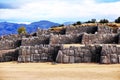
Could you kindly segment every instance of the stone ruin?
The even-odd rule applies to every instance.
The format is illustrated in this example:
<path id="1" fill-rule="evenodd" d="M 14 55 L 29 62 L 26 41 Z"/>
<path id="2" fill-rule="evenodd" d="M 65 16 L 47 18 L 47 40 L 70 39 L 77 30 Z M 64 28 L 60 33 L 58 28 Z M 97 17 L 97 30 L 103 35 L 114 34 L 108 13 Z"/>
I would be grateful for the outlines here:
<path id="1" fill-rule="evenodd" d="M 79 47 L 71 46 L 72 47 L 64 48 L 60 49 L 56 58 L 56 62 L 61 63 L 98 63 L 111 64 L 120 63 L 120 46 L 118 46 L 114 44 L 110 45 L 112 44 L 106 44 L 108 45 L 104 44 L 100 44 L 102 45 L 97 44 L 95 45 L 86 45 L 82 46 L 80 45 Z"/>
<path id="2" fill-rule="evenodd" d="M 82 26 L 78 25 L 74 26 L 71 25 L 64 28 L 60 31 L 43 30 L 39 29 L 38 30 L 37 32 L 33 34 L 23 35 L 13 35 L 1 36 L 0 39 L 0 62 L 16 61 L 21 62 L 47 62 L 66 63 L 94 63 L 111 64 L 115 64 L 120 63 L 120 28 L 112 28 L 104 25 L 90 26 Z"/>

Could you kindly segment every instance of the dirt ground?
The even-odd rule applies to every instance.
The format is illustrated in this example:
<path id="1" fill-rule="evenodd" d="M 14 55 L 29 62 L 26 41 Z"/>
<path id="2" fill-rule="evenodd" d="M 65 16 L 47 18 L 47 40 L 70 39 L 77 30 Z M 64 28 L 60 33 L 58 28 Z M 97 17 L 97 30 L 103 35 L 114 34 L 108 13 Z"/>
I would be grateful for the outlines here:
<path id="1" fill-rule="evenodd" d="M 8 62 L 10 63 L 6 62 L 8 63 L 0 63 L 0 80 L 120 80 L 120 64 L 105 65 L 97 64 L 82 64 L 84 63 L 76 64 L 59 64 L 43 63 L 24 63 Z"/>

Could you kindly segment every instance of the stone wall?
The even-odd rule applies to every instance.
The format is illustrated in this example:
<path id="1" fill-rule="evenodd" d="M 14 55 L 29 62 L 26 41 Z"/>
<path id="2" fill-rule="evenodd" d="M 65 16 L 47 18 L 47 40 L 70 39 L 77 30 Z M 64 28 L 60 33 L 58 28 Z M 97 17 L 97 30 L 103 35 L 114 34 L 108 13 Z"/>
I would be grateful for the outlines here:
<path id="1" fill-rule="evenodd" d="M 47 31 L 49 30 L 46 30 L 38 29 L 36 33 L 37 33 L 37 37 L 38 36 L 45 34 L 43 35 L 48 35 L 51 34 Z"/>
<path id="2" fill-rule="evenodd" d="M 99 62 L 100 60 L 100 56 L 101 46 L 97 45 L 94 46 L 90 45 L 85 46 L 84 44 L 84 46 L 76 47 L 64 48 L 60 50 L 59 50 L 58 54 L 56 58 L 56 62 L 61 63 L 84 63 Z"/>
<path id="3" fill-rule="evenodd" d="M 92 62 L 96 63 L 109 64 L 113 64 L 120 63 L 120 45 L 110 44 L 102 44 L 104 45 L 99 44 L 97 45 L 87 45 L 79 47 L 74 47 L 64 48 L 60 50 L 59 50 L 58 54 L 56 58 L 56 62 L 61 63 L 90 63 Z"/>
<path id="4" fill-rule="evenodd" d="M 21 39 L 22 36 L 20 35 L 8 35 L 4 36 L 2 36 L 1 35 L 0 40 L 16 40 Z"/>
<path id="5" fill-rule="evenodd" d="M 6 36 L 1 36 L 0 38 L 0 42 L 1 46 L 0 44 L 0 50 L 14 49 L 20 46 L 21 45 L 21 41 L 22 37 L 28 37 L 26 36 L 30 37 L 27 35 L 23 36 L 25 35 L 8 35 Z"/>
<path id="6" fill-rule="evenodd" d="M 70 44 L 77 43 L 81 43 L 82 37 L 83 34 L 73 34 L 71 35 L 52 35 L 50 38 L 50 44 Z"/>
<path id="7" fill-rule="evenodd" d="M 16 49 L 12 49 L 10 50 L 0 50 L 0 62 L 4 62 L 13 61 L 17 61 L 18 57 L 18 50 Z"/>
<path id="8" fill-rule="evenodd" d="M 117 33 L 120 33 L 120 28 L 118 28 L 117 31 Z"/>
<path id="9" fill-rule="evenodd" d="M 0 40 L 14 40 L 15 41 L 23 39 L 22 38 L 22 37 L 26 37 L 27 38 L 31 36 L 31 34 L 19 34 L 21 35 L 17 34 L 14 34 L 12 35 L 0 36 Z"/>
<path id="10" fill-rule="evenodd" d="M 80 26 L 76 25 L 78 26 L 68 27 L 66 29 L 66 35 L 64 29 L 62 34 L 62 32 L 56 32 L 48 30 L 38 30 L 37 33 L 33 34 L 35 36 L 29 35 L 23 35 L 25 36 L 20 35 L 16 35 L 4 36 L 0 37 L 0 60 L 1 62 L 8 61 L 12 61 L 16 60 L 19 62 L 50 62 L 67 63 L 94 63 L 111 64 L 120 63 L 120 45 L 116 45 L 120 43 L 120 38 L 119 29 L 117 29 L 113 30 L 112 28 L 104 26 L 97 27 L 95 26 L 91 27 L 87 26 Z M 70 44 L 74 45 L 69 47 L 64 47 L 65 44 L 69 45 Z M 16 49 L 14 51 L 10 50 L 8 49 Z M 80 44 L 80 46 L 76 46 L 76 44 Z M 19 47 L 19 49 L 17 49 L 15 48 Z M 90 33 L 92 34 L 87 34 Z M 60 35 L 63 34 L 64 34 L 64 35 Z"/>
<path id="11" fill-rule="evenodd" d="M 82 40 L 82 44 L 118 44 L 119 39 L 117 38 L 120 37 L 116 34 L 89 34 L 85 33 L 83 36 Z"/>
<path id="12" fill-rule="evenodd" d="M 120 44 L 120 34 L 118 34 L 118 44 Z"/>
<path id="13" fill-rule="evenodd" d="M 19 45 L 20 41 L 18 39 L 17 41 L 11 40 L 1 40 L 0 43 L 0 50 L 3 50 L 14 49 L 18 47 L 19 47 L 20 43 Z"/>
<path id="14" fill-rule="evenodd" d="M 37 32 L 36 32 L 38 37 L 41 35 L 46 35 L 55 34 L 53 35 L 58 34 L 63 34 L 61 35 L 65 34 L 66 30 L 67 29 L 62 28 L 64 29 L 58 30 L 60 31 L 52 30 L 46 30 L 38 29 Z"/>
<path id="15" fill-rule="evenodd" d="M 101 58 L 100 63 L 109 64 L 113 64 L 120 63 L 120 45 L 103 45 L 101 53 L 101 57 L 100 55 Z"/>
<path id="16" fill-rule="evenodd" d="M 35 37 L 23 38 L 22 39 L 21 45 L 24 46 L 31 46 L 43 44 L 49 44 L 49 40 L 50 36 L 48 35 L 40 35 L 39 37 Z"/>
<path id="17" fill-rule="evenodd" d="M 87 32 L 85 33 L 90 33 L 95 34 L 93 33 L 97 32 L 97 28 L 99 27 L 95 26 L 91 27 L 87 26 L 69 26 L 71 27 L 66 27 L 66 34 L 75 34 L 82 33 Z"/>
<path id="18" fill-rule="evenodd" d="M 98 34 L 112 34 L 113 32 L 113 28 L 106 26 L 98 26 L 98 31 L 97 29 Z"/>
<path id="19" fill-rule="evenodd" d="M 57 55 L 58 51 L 60 47 L 59 45 L 38 45 L 34 46 L 21 46 L 19 50 L 19 53 L 18 62 L 46 62 L 55 61 L 55 59 Z"/>
<path id="20" fill-rule="evenodd" d="M 100 34 L 108 34 L 106 33 L 110 34 L 115 33 L 113 32 L 117 33 L 117 31 L 114 31 L 114 29 L 110 27 L 103 25 L 98 26 L 100 25 L 97 26 L 92 26 L 94 27 L 88 26 L 80 26 L 76 25 L 78 26 L 71 26 L 66 28 L 66 34 L 73 34 L 87 32 L 85 33 L 90 33 L 94 34 L 96 32 Z"/>

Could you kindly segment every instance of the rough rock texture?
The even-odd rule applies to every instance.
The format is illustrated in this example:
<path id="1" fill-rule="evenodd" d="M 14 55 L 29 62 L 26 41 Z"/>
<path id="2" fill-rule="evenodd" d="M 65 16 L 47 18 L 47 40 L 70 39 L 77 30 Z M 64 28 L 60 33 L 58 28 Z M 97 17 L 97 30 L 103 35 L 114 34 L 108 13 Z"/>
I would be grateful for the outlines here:
<path id="1" fill-rule="evenodd" d="M 83 37 L 82 38 L 82 44 L 117 44 L 119 40 L 118 39 L 118 35 L 116 34 L 90 34 L 84 33 Z"/>
<path id="2" fill-rule="evenodd" d="M 8 35 L 6 36 L 1 36 L 0 38 L 0 42 L 1 46 L 0 44 L 0 50 L 3 50 L 14 49 L 20 46 L 21 46 L 21 41 L 22 37 L 28 37 L 30 35 Z"/>
<path id="3" fill-rule="evenodd" d="M 46 35 L 55 34 L 53 35 L 58 34 L 65 34 L 65 31 L 67 30 L 63 29 L 59 31 L 50 30 L 46 30 L 38 29 L 37 32 L 36 32 L 38 37 L 41 35 Z"/>
<path id="4" fill-rule="evenodd" d="M 119 61 L 120 55 L 120 46 L 112 45 L 103 45 L 101 53 L 101 58 L 100 63 L 109 64 L 111 64 L 120 63 L 120 59 Z"/>
<path id="5" fill-rule="evenodd" d="M 39 29 L 36 33 L 31 34 L 17 35 L 1 36 L 0 39 L 0 61 L 2 62 L 7 61 L 11 61 L 16 60 L 19 62 L 49 62 L 47 61 L 62 63 L 96 63 L 109 64 L 113 64 L 120 63 L 120 34 L 120 30 L 119 28 L 115 28 L 115 29 L 102 25 L 103 26 L 83 26 L 77 25 L 75 26 L 69 26 L 60 30 L 43 30 Z M 67 45 L 71 44 L 72 46 L 70 47 Z M 12 52 L 11 49 L 14 49 Z M 75 45 L 78 44 L 80 45 Z"/>
<path id="6" fill-rule="evenodd" d="M 48 35 L 40 35 L 39 37 L 35 37 L 23 38 L 22 39 L 21 45 L 24 46 L 31 46 L 43 44 L 49 44 L 49 40 L 50 36 Z"/>
<path id="7" fill-rule="evenodd" d="M 111 28 L 107 26 L 98 26 L 98 31 L 97 29 L 98 34 L 112 34 L 113 32 L 113 28 Z"/>
<path id="8" fill-rule="evenodd" d="M 10 50 L 0 50 L 0 62 L 5 62 L 12 61 L 16 61 L 18 58 L 18 50 L 16 49 L 12 49 Z"/>
<path id="9" fill-rule="evenodd" d="M 44 34 L 47 35 L 51 33 L 47 31 L 49 30 L 46 30 L 38 29 L 36 33 L 37 33 L 37 36 L 39 36 Z"/>
<path id="10" fill-rule="evenodd" d="M 66 30 L 66 34 L 74 34 L 86 32 L 86 33 L 90 33 L 95 34 L 93 33 L 97 32 L 97 26 L 90 27 L 88 26 L 69 26 L 71 27 L 67 27 Z"/>
<path id="11" fill-rule="evenodd" d="M 74 34 L 72 35 L 52 35 L 50 38 L 50 44 L 70 44 L 77 43 L 81 43 L 82 35 L 83 34 L 75 34 L 77 35 Z"/>
<path id="12" fill-rule="evenodd" d="M 118 44 L 120 44 L 120 35 L 119 33 L 118 40 Z"/>
<path id="13" fill-rule="evenodd" d="M 20 40 L 14 41 L 16 40 L 6 40 L 8 39 L 0 41 L 0 50 L 4 50 L 13 49 L 19 47 L 19 45 L 21 41 Z"/>
<path id="14" fill-rule="evenodd" d="M 56 60 L 54 58 L 56 57 L 56 53 L 57 53 L 60 47 L 59 45 L 38 45 L 34 46 L 21 46 L 19 50 L 19 53 L 18 62 L 41 62 L 52 61 Z"/>
<path id="15" fill-rule="evenodd" d="M 101 46 L 97 45 L 91 46 L 93 45 L 87 45 L 87 46 L 73 47 L 68 48 L 64 48 L 60 50 L 59 50 L 58 54 L 56 58 L 56 62 L 61 63 L 86 63 L 95 62 L 99 62 L 100 60 L 100 56 Z"/>
<path id="16" fill-rule="evenodd" d="M 7 40 L 5 39 L 10 40 L 17 40 L 21 38 L 23 36 L 19 35 L 8 35 L 6 36 L 2 36 L 1 35 L 0 40 Z"/>
<path id="17" fill-rule="evenodd" d="M 102 25 L 100 26 L 92 26 L 94 27 L 86 26 L 71 26 L 66 28 L 66 34 L 73 34 L 87 32 L 85 33 L 90 33 L 94 34 L 96 32 L 100 34 L 108 34 L 106 33 L 110 34 L 108 33 L 112 34 L 113 32 L 113 28 L 111 28 L 107 26 Z"/>
<path id="18" fill-rule="evenodd" d="M 94 62 L 94 63 L 98 62 L 96 63 L 109 64 L 113 64 L 120 63 L 120 45 L 110 44 L 109 45 L 107 44 L 100 45 L 100 44 L 98 45 L 89 45 L 78 47 L 76 47 L 64 48 L 58 51 L 58 54 L 56 58 L 56 62 L 61 63 L 89 63 Z"/>
<path id="19" fill-rule="evenodd" d="M 117 33 L 120 33 L 120 28 L 118 28 L 117 31 Z"/>

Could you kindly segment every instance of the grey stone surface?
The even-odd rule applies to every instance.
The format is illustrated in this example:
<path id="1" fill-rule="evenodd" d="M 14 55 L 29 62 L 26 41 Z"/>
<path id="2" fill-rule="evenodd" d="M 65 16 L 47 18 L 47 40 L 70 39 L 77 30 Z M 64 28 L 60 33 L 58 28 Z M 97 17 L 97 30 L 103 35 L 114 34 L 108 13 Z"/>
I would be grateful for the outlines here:
<path id="1" fill-rule="evenodd" d="M 106 26 L 98 26 L 98 34 L 108 34 L 106 33 L 110 34 L 113 33 L 113 28 Z"/>
<path id="2" fill-rule="evenodd" d="M 118 35 L 116 34 L 89 34 L 85 33 L 82 38 L 82 44 L 115 44 L 116 43 L 117 45 L 118 41 Z"/>
<path id="3" fill-rule="evenodd" d="M 120 63 L 120 55 L 118 55 L 118 63 Z"/>
<path id="4" fill-rule="evenodd" d="M 92 27 L 86 26 L 82 26 L 78 25 L 80 26 L 71 26 L 66 28 L 66 34 L 71 34 L 84 33 L 84 32 L 89 33 L 93 33 L 93 35 L 96 31 L 97 33 L 97 26 L 90 26 Z"/>
<path id="5" fill-rule="evenodd" d="M 11 50 L 0 50 L 0 62 L 6 62 L 13 61 L 17 61 L 18 59 L 18 50 L 17 49 L 13 49 Z"/>
<path id="6" fill-rule="evenodd" d="M 21 46 L 19 50 L 19 59 L 17 60 L 21 60 L 24 59 L 23 62 L 41 62 L 54 61 L 55 59 L 54 58 L 56 57 L 54 57 L 57 53 L 58 52 L 57 47 L 59 50 L 59 45 L 36 45 L 34 46 Z"/>
<path id="7" fill-rule="evenodd" d="M 106 56 L 101 56 L 100 63 L 105 64 L 109 64 L 108 59 Z"/>
<path id="8" fill-rule="evenodd" d="M 65 62 L 65 63 L 82 63 L 82 62 L 91 62 L 92 59 L 91 59 L 92 58 L 92 54 L 90 50 L 90 48 L 88 48 L 86 45 L 85 47 L 74 47 L 74 48 L 73 47 L 70 47 L 70 48 L 65 48 L 63 50 L 60 50 L 60 52 L 59 51 L 57 56 L 57 61 L 59 63 Z M 64 58 L 65 57 L 65 59 L 63 59 L 63 61 L 60 60 L 58 60 L 61 59 L 61 57 L 63 57 Z M 69 57 L 69 60 L 68 60 L 68 57 Z M 62 54 L 62 56 L 60 56 Z M 64 61 L 65 60 L 65 61 Z"/>
<path id="9" fill-rule="evenodd" d="M 22 39 L 21 45 L 24 46 L 31 46 L 43 44 L 49 44 L 49 40 L 50 36 L 48 35 L 42 35 L 38 37 L 35 37 L 23 38 Z"/>
<path id="10" fill-rule="evenodd" d="M 64 28 L 60 31 L 48 30 L 38 29 L 37 32 L 36 32 L 38 37 L 42 35 L 48 35 L 52 34 L 56 35 L 57 34 L 63 34 L 61 35 L 65 34 L 65 29 Z"/>
<path id="11" fill-rule="evenodd" d="M 52 35 L 50 38 L 50 44 L 70 44 L 77 43 L 81 43 L 82 35 L 83 34 L 75 34 L 77 35 L 74 34 L 72 35 Z"/>
<path id="12" fill-rule="evenodd" d="M 16 60 L 19 62 L 45 62 L 52 61 L 60 63 L 94 63 L 113 64 L 120 63 L 120 39 L 119 28 L 114 30 L 112 28 L 102 25 L 104 26 L 90 26 L 92 27 L 86 26 L 77 25 L 75 26 L 63 28 L 63 30 L 56 32 L 58 31 L 50 30 L 43 30 L 39 29 L 35 34 L 31 34 L 27 35 L 26 34 L 22 35 L 15 35 L 1 36 L 0 39 L 0 51 L 2 50 L 17 49 L 15 48 L 19 47 L 19 52 L 14 51 L 12 52 L 7 52 L 3 54 L 1 52 L 0 56 L 0 60 L 1 62 L 6 61 L 11 61 Z M 81 44 L 85 46 L 76 46 L 64 47 L 64 44 Z"/>
<path id="13" fill-rule="evenodd" d="M 65 55 L 63 57 L 63 63 L 69 63 L 69 56 Z"/>
<path id="14" fill-rule="evenodd" d="M 60 49 L 56 58 L 56 62 L 61 62 L 62 64 L 63 60 L 63 53 Z"/>
<path id="15" fill-rule="evenodd" d="M 118 63 L 118 59 L 116 58 L 118 58 L 117 54 L 112 54 L 110 55 L 111 61 L 111 63 L 115 63 L 113 64 Z"/>
<path id="16" fill-rule="evenodd" d="M 75 63 L 75 61 L 74 56 L 69 56 L 69 63 Z"/>
<path id="17" fill-rule="evenodd" d="M 120 63 L 118 62 L 119 60 L 119 56 L 118 58 L 119 52 L 118 48 L 119 50 L 119 46 L 114 45 L 116 44 L 110 45 L 111 44 L 107 45 L 103 45 L 102 47 L 101 56 L 101 63 L 112 63 L 110 64 Z M 103 59 L 103 60 L 102 61 L 102 59 Z"/>

